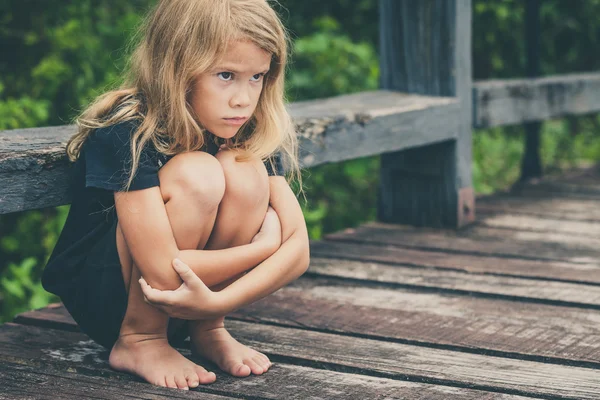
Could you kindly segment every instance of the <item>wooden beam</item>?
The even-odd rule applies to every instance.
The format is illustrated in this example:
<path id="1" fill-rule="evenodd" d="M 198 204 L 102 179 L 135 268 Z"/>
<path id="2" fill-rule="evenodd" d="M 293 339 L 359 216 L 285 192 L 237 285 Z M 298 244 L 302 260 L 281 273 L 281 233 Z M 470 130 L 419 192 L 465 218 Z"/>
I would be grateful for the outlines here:
<path id="1" fill-rule="evenodd" d="M 373 155 L 405 148 L 452 139 L 456 136 L 458 104 L 454 98 L 415 95 L 382 90 L 290 104 L 290 112 L 296 125 L 300 141 L 300 162 L 303 167 Z M 66 126 L 0 131 L 0 214 L 59 205 L 70 203 L 69 182 L 69 162 L 65 153 L 65 145 L 70 136 L 76 132 L 76 126 Z"/>
<path id="2" fill-rule="evenodd" d="M 541 34 L 540 23 L 540 4 L 539 0 L 528 0 L 525 5 L 525 34 L 527 74 L 528 78 L 540 76 L 540 38 Z M 525 182 L 531 179 L 541 178 L 542 174 L 542 167 L 540 153 L 540 138 L 541 122 L 537 121 L 535 122 L 529 122 L 525 124 L 525 149 L 521 163 L 521 172 L 519 180 Z"/>
<path id="3" fill-rule="evenodd" d="M 474 112 L 474 119 L 473 124 L 475 128 L 484 128 L 557 118 L 567 115 L 578 115 L 596 112 L 600 112 L 600 72 L 550 76 L 534 79 L 493 80 L 476 82 L 473 86 Z"/>
<path id="4" fill-rule="evenodd" d="M 471 180 L 471 120 L 472 116 L 471 59 L 471 0 L 380 0 L 381 87 L 405 92 L 437 96 L 451 96 L 457 98 L 461 108 L 456 116 L 459 121 L 454 139 L 444 142 L 382 155 L 378 215 L 379 221 L 424 226 L 460 227 L 474 220 L 474 196 Z"/>

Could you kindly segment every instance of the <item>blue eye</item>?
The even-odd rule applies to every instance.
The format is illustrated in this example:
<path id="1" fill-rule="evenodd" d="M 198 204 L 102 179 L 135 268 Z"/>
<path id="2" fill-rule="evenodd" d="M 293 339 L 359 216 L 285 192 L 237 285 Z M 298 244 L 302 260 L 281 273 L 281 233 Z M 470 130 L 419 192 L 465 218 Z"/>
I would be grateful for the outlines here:
<path id="1" fill-rule="evenodd" d="M 255 82 L 259 82 L 265 74 L 264 73 L 260 73 L 255 75 L 252 77 L 257 79 L 253 81 Z"/>
<path id="2" fill-rule="evenodd" d="M 221 72 L 216 75 L 218 76 L 227 75 L 227 77 L 232 78 L 233 76 L 234 75 L 230 72 Z M 225 78 L 221 80 L 228 81 L 232 79 Z"/>

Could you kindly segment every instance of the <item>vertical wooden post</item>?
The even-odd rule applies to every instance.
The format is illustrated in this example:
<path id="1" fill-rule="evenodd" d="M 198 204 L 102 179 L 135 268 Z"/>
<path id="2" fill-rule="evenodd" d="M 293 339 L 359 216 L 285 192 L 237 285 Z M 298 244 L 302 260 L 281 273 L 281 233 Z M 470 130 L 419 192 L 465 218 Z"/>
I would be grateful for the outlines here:
<path id="1" fill-rule="evenodd" d="M 434 96 L 455 96 L 461 102 L 460 131 L 456 133 L 459 139 L 391 153 L 382 154 L 378 217 L 381 222 L 402 223 L 420 226 L 449 227 L 460 227 L 474 220 L 474 193 L 472 188 L 471 171 L 472 84 L 471 67 L 471 0 L 380 0 L 381 88 Z"/>
<path id="2" fill-rule="evenodd" d="M 540 32 L 540 7 L 539 0 L 527 0 L 525 3 L 525 43 L 527 76 L 531 78 L 539 76 L 540 72 L 540 56 L 539 52 Z M 533 178 L 538 178 L 542 176 L 542 170 L 539 151 L 541 122 L 536 121 L 524 124 L 525 130 L 525 149 L 522 161 L 520 181 L 526 181 Z"/>

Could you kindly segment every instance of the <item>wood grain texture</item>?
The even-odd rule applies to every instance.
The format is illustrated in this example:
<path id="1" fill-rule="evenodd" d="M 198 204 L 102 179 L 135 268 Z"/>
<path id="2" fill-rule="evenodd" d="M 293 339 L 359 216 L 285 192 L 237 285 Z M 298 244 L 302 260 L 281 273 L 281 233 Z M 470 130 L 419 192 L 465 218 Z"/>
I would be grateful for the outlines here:
<path id="1" fill-rule="evenodd" d="M 289 106 L 297 128 L 300 142 L 300 163 L 304 168 L 328 162 L 336 162 L 451 139 L 456 135 L 458 103 L 454 99 L 406 94 L 382 90 L 296 103 Z M 69 190 L 69 163 L 64 148 L 69 137 L 77 131 L 75 125 L 0 131 L 0 185 L 3 189 L 0 193 L 0 213 L 6 213 L 66 204 L 71 201 Z"/>
<path id="2" fill-rule="evenodd" d="M 598 311 L 498 299 L 490 299 L 460 295 L 396 288 L 385 288 L 375 285 L 343 283 L 336 280 L 316 279 L 301 279 L 294 284 L 257 303 L 245 308 L 238 314 L 251 321 L 282 324 L 310 329 L 317 329 L 347 334 L 365 335 L 369 337 L 401 340 L 485 354 L 507 355 L 525 359 L 550 361 L 600 368 L 600 337 L 597 333 L 600 322 L 600 315 Z"/>
<path id="3" fill-rule="evenodd" d="M 378 212 L 378 219 L 382 221 L 422 226 L 460 227 L 474 220 L 473 197 L 471 189 L 471 125 L 472 112 L 471 89 L 471 0 L 380 0 L 380 53 L 381 84 L 383 88 L 421 94 L 456 97 L 460 105 L 457 115 L 459 122 L 454 140 L 381 155 L 381 167 Z"/>
<path id="4" fill-rule="evenodd" d="M 359 281 L 372 281 L 392 284 L 392 287 L 405 287 L 418 290 L 429 289 L 486 297 L 490 295 L 536 302 L 544 302 L 561 305 L 568 305 L 576 307 L 588 307 L 600 310 L 600 286 L 579 284 L 532 279 L 525 279 L 512 277 L 482 274 L 437 268 L 406 267 L 395 264 L 391 265 L 373 262 L 331 258 L 322 258 L 313 256 L 308 273 L 318 276 L 346 278 Z M 596 275 L 595 279 L 599 281 L 600 269 L 594 274 L 589 272 L 588 275 Z"/>
<path id="5" fill-rule="evenodd" d="M 544 177 L 542 180 L 530 182 L 513 186 L 511 191 L 516 195 L 523 195 L 528 196 L 532 194 L 539 195 L 545 193 L 568 198 L 581 199 L 593 199 L 597 200 L 600 194 L 600 163 L 594 166 L 586 168 L 575 168 L 558 175 Z"/>
<path id="6" fill-rule="evenodd" d="M 586 199 L 571 198 L 562 196 L 549 192 L 540 192 L 522 196 L 503 194 L 482 197 L 477 199 L 478 217 L 485 217 L 489 215 L 513 214 L 526 215 L 541 218 L 559 219 L 570 221 L 584 221 L 596 223 L 600 223 L 600 207 L 598 207 L 598 198 Z"/>
<path id="7" fill-rule="evenodd" d="M 566 399 L 593 399 L 600 391 L 600 384 L 597 379 L 597 371 L 591 369 L 556 365 L 438 349 L 360 338 L 343 336 L 305 330 L 234 321 L 230 321 L 228 327 L 232 334 L 242 342 L 267 354 L 275 360 L 275 366 L 266 374 L 246 380 L 237 379 L 240 383 L 239 390 L 247 390 L 246 395 L 261 395 L 262 391 L 279 393 L 276 398 L 294 398 L 303 399 L 314 393 L 327 398 L 327 380 L 321 379 L 318 385 L 312 386 L 297 384 L 292 379 L 285 379 L 277 367 L 280 362 L 302 363 L 328 370 L 337 369 L 350 373 L 359 372 L 363 375 L 372 375 L 395 380 L 434 384 L 438 386 L 463 387 L 537 397 L 559 396 Z M 85 335 L 9 324 L 0 327 L 0 355 L 59 363 L 66 362 L 74 366 L 107 370 L 105 350 L 86 339 Z M 211 391 L 216 394 L 233 392 L 224 388 L 220 391 L 219 380 L 224 375 L 219 372 L 216 383 L 210 385 Z M 338 381 L 349 382 L 354 376 L 336 376 Z M 264 388 L 268 385 L 277 386 L 277 390 Z M 23 336 L 27 336 L 27 344 L 20 340 Z M 354 398 L 372 398 L 362 397 L 359 391 Z M 401 392 L 396 395 L 405 399 Z"/>
<path id="8" fill-rule="evenodd" d="M 533 360 L 540 360 L 600 368 L 600 337 L 597 333 L 600 322 L 600 311 L 520 301 L 513 301 L 405 288 L 391 288 L 373 283 L 356 283 L 331 279 L 302 278 L 264 299 L 242 309 L 233 316 L 249 321 L 320 330 L 348 335 L 360 335 L 378 339 L 404 341 L 486 354 L 507 356 Z M 35 313 L 27 317 L 18 319 L 19 323 L 38 324 Z"/>
<path id="9" fill-rule="evenodd" d="M 419 268 L 432 268 L 441 273 L 445 270 L 459 271 L 468 275 L 483 274 L 513 277 L 539 278 L 544 280 L 538 284 L 542 285 L 548 280 L 557 280 L 570 282 L 600 284 L 600 263 L 596 262 L 584 263 L 571 263 L 567 262 L 498 257 L 486 255 L 452 253 L 445 251 L 430 251 L 392 246 L 384 246 L 371 244 L 337 241 L 311 241 L 311 253 L 313 258 L 316 256 L 349 260 L 366 263 L 373 262 L 380 262 L 396 266 L 400 265 Z"/>
<path id="10" fill-rule="evenodd" d="M 556 219 L 546 216 L 542 217 L 536 216 L 525 215 L 521 213 L 517 214 L 507 212 L 500 215 L 485 213 L 479 216 L 478 222 L 482 226 L 487 226 L 497 228 L 503 228 L 521 231 L 526 231 L 546 233 L 555 233 L 579 236 L 590 239 L 600 239 L 600 221 L 573 221 L 562 219 Z"/>
<path id="11" fill-rule="evenodd" d="M 456 387 L 340 372 L 297 365 L 275 360 L 274 365 L 266 374 L 239 379 L 229 376 L 213 368 L 208 369 L 217 372 L 217 381 L 186 393 L 135 382 L 137 379 L 129 375 L 112 371 L 107 363 L 107 352 L 82 334 L 10 324 L 0 326 L 0 371 L 7 371 L 6 375 L 0 374 L 0 384 L 6 381 L 11 394 L 40 394 L 39 386 L 52 387 L 71 398 L 94 396 L 108 399 L 112 394 L 124 396 L 136 394 L 144 398 L 152 398 L 156 394 L 175 397 L 219 399 L 228 394 L 236 397 L 259 399 L 304 399 L 343 400 L 352 398 L 369 399 L 479 399 L 525 400 L 521 397 Z M 246 342 L 252 340 L 256 348 L 266 347 L 265 336 L 272 328 L 258 329 L 252 323 L 232 322 L 232 332 Z M 271 353 L 278 357 L 288 359 L 307 356 L 300 347 L 300 353 L 291 358 L 288 343 L 292 335 L 298 333 L 296 329 L 275 328 L 274 334 L 282 333 L 281 350 Z M 298 344 L 308 341 L 307 334 L 300 332 L 301 338 Z M 333 335 L 319 334 L 321 338 L 340 340 Z M 18 338 L 27 335 L 27 344 Z M 33 381 L 29 384 L 26 379 L 33 376 Z M 182 350 L 183 354 L 189 357 L 189 351 Z M 217 394 L 206 394 L 206 390 Z M 203 365 L 207 363 L 194 359 Z M 40 371 L 36 376 L 33 371 Z"/>
<path id="12" fill-rule="evenodd" d="M 539 78 L 480 81 L 474 83 L 473 87 L 474 99 L 474 114 L 473 127 L 478 128 L 484 128 L 503 125 L 520 124 L 524 122 L 537 121 L 561 117 L 567 115 L 579 115 L 600 111 L 600 73 L 582 73 L 551 76 Z"/>
<path id="13" fill-rule="evenodd" d="M 343 231 L 325 235 L 327 240 L 339 240 L 348 242 L 387 245 L 402 248 L 412 248 L 433 251 L 441 251 L 454 254 L 471 254 L 485 256 L 494 256 L 508 258 L 553 261 L 565 262 L 590 266 L 597 266 L 600 258 L 600 243 L 598 239 L 560 233 L 517 231 L 481 226 L 476 225 L 462 230 L 443 230 L 437 229 L 415 228 L 409 226 L 371 222 L 356 228 L 350 228 Z"/>
<path id="14" fill-rule="evenodd" d="M 7 358 L 0 356 L 0 399 L 13 400 L 30 400 L 95 399 L 118 400 L 143 399 L 191 399 L 224 400 L 237 398 L 223 395 L 216 395 L 196 390 L 186 391 L 175 389 L 163 388 L 135 381 L 131 379 L 119 379 L 118 375 L 113 375 L 109 373 L 99 374 L 105 376 L 94 376 L 77 370 L 76 362 L 66 365 L 52 361 L 26 360 L 18 358 Z"/>

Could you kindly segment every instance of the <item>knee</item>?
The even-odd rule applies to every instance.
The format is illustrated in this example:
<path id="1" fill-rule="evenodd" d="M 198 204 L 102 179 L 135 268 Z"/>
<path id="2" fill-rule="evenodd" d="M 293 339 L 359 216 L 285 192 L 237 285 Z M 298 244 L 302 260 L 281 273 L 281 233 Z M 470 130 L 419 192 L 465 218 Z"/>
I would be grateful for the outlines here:
<path id="1" fill-rule="evenodd" d="M 267 170 L 263 162 L 259 159 L 253 159 L 246 161 L 237 161 L 235 157 L 241 155 L 241 152 L 236 150 L 221 150 L 215 155 L 222 168 L 226 183 L 225 196 L 239 203 L 247 204 L 249 206 L 255 206 L 268 199 L 269 195 L 269 186 Z"/>
<path id="2" fill-rule="evenodd" d="M 205 207 L 212 210 L 217 208 L 224 195 L 225 189 L 225 179 L 223 169 L 215 157 L 207 153 L 198 151 L 178 154 L 170 160 L 165 165 L 159 172 L 159 178 L 161 182 L 161 190 L 166 190 L 168 199 L 174 196 L 185 196 L 193 200 L 201 203 Z"/>

